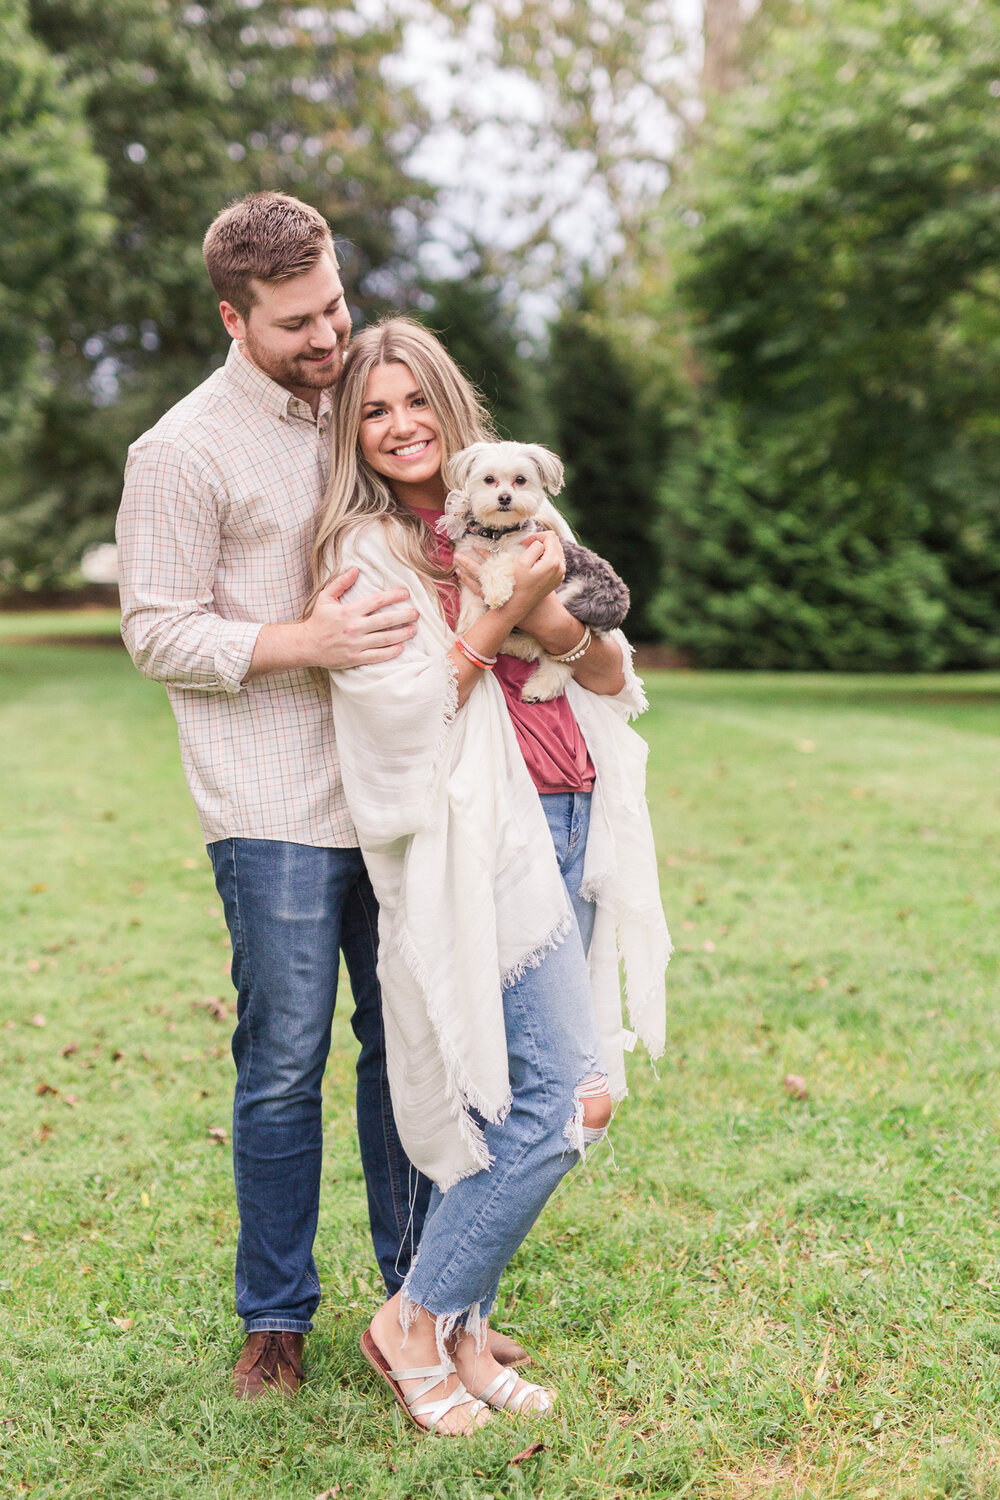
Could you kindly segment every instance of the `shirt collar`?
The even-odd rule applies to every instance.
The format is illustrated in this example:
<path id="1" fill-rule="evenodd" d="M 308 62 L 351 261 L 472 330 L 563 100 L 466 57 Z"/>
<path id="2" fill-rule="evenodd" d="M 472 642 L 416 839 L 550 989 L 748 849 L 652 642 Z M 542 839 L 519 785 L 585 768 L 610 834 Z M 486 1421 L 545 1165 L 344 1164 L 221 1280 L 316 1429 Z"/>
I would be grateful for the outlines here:
<path id="1" fill-rule="evenodd" d="M 233 339 L 225 364 L 226 375 L 245 394 L 263 409 L 284 420 L 296 418 L 308 421 L 312 426 L 318 423 L 308 403 L 293 394 L 261 371 L 242 351 L 237 341 Z M 327 389 L 321 392 L 318 417 L 324 426 L 332 403 L 331 390 Z"/>

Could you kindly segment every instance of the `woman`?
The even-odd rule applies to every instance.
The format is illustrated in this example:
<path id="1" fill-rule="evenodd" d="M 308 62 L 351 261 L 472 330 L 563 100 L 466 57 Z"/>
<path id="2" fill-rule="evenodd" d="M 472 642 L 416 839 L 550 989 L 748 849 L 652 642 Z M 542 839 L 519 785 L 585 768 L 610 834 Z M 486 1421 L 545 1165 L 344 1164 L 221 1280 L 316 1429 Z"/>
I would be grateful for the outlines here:
<path id="1" fill-rule="evenodd" d="M 336 730 L 346 793 L 380 906 L 380 973 L 394 1114 L 408 1155 L 435 1183 L 418 1253 L 402 1290 L 379 1310 L 361 1344 L 418 1425 L 453 1434 L 472 1432 L 488 1415 L 486 1406 L 545 1412 L 553 1396 L 496 1364 L 486 1346 L 487 1322 L 501 1274 L 565 1170 L 607 1130 L 613 1096 L 625 1093 L 617 951 L 626 962 L 631 1022 L 654 1056 L 663 1048 L 663 973 L 669 950 L 642 787 L 645 748 L 623 720 L 645 706 L 623 637 L 597 640 L 580 656 L 581 628 L 553 594 L 564 568 L 556 533 L 526 541 L 509 604 L 486 612 L 461 638 L 452 633 L 458 603 L 449 546 L 433 530 L 446 502 L 446 461 L 460 448 L 493 435 L 474 392 L 431 333 L 401 318 L 360 333 L 350 347 L 335 397 L 332 470 L 314 560 L 317 587 L 335 571 L 356 565 L 360 591 L 405 586 L 420 614 L 417 635 L 393 662 L 333 674 Z M 532 664 L 495 656 L 516 625 L 525 626 L 551 653 L 573 659 L 575 679 L 554 703 L 523 705 L 518 686 Z"/>

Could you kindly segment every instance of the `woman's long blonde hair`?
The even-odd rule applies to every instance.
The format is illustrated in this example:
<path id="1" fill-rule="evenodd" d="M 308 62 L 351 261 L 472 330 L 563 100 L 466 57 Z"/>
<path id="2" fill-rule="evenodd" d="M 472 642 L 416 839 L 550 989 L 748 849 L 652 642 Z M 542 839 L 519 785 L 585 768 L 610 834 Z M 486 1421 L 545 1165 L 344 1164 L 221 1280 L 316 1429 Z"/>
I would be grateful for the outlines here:
<path id="1" fill-rule="evenodd" d="M 362 331 L 351 340 L 334 393 L 331 470 L 324 498 L 324 508 L 312 555 L 313 591 L 306 613 L 310 610 L 320 589 L 339 571 L 344 542 L 350 531 L 376 517 L 387 525 L 389 546 L 399 561 L 427 581 L 432 598 L 437 596 L 433 585 L 447 576 L 427 557 L 425 523 L 395 496 L 385 478 L 374 471 L 360 453 L 359 439 L 365 390 L 372 371 L 382 364 L 406 364 L 440 425 L 443 471 L 453 454 L 475 442 L 496 440 L 495 428 L 478 394 L 434 335 L 410 318 L 394 316 Z"/>

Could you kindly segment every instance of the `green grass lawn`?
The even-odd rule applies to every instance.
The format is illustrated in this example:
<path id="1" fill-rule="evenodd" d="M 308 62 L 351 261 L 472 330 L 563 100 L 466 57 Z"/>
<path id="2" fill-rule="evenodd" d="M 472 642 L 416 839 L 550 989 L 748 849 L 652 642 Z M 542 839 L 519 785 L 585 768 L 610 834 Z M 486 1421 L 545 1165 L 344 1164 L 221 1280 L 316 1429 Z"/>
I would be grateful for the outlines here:
<path id="1" fill-rule="evenodd" d="M 0 1212 L 0 1493 L 41 1497 L 396 1497 L 784 1497 L 1000 1497 L 1000 1155 L 998 1151 L 1000 679 L 657 674 L 651 679 L 650 787 L 667 912 L 678 950 L 670 968 L 668 1050 L 657 1073 L 637 1054 L 609 1150 L 567 1180 L 505 1277 L 497 1321 L 537 1351 L 537 1370 L 562 1393 L 556 1420 L 498 1420 L 472 1441 L 423 1440 L 406 1427 L 356 1348 L 378 1296 L 353 1126 L 348 1003 L 339 1015 L 325 1093 L 328 1146 L 317 1256 L 326 1292 L 307 1351 L 309 1381 L 295 1404 L 236 1405 L 227 1387 L 240 1339 L 230 1289 L 236 1220 L 228 1147 L 232 1068 L 219 999 L 232 1011 L 223 918 L 179 767 L 172 720 L 162 690 L 138 678 L 121 649 L 32 643 L 0 647 L 0 773 L 4 790 L 0 1068 L 4 1116 Z M 788 1074 L 804 1079 L 805 1099 L 785 1092 Z"/>

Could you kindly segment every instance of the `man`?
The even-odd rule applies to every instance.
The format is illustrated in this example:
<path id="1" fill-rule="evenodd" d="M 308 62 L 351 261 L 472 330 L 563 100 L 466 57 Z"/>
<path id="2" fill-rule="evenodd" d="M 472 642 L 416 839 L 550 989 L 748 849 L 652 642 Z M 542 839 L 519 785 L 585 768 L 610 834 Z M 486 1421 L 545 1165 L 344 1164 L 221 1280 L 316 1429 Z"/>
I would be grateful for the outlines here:
<path id="1" fill-rule="evenodd" d="M 232 344 L 226 363 L 136 442 L 130 450 L 118 527 L 124 640 L 139 671 L 165 684 L 176 716 L 182 756 L 232 937 L 238 1021 L 232 1044 L 237 1071 L 233 1132 L 234 1166 L 240 1223 L 236 1267 L 237 1308 L 248 1335 L 233 1378 L 240 1397 L 299 1387 L 303 1344 L 321 1294 L 312 1250 L 317 1221 L 322 1142 L 321 1093 L 342 948 L 354 997 L 353 1028 L 358 1039 L 357 1121 L 374 1247 L 389 1296 L 402 1284 L 422 1222 L 429 1185 L 412 1170 L 396 1135 L 386 1080 L 381 1012 L 376 976 L 377 910 L 341 790 L 327 687 L 314 670 L 350 667 L 395 657 L 413 632 L 416 613 L 399 590 L 356 602 L 343 599 L 357 573 L 347 572 L 323 589 L 308 620 L 299 619 L 311 592 L 310 553 L 326 474 L 330 390 L 338 376 L 351 327 L 330 230 L 316 210 L 283 194 L 259 192 L 223 210 L 205 235 L 204 256 Z"/>

